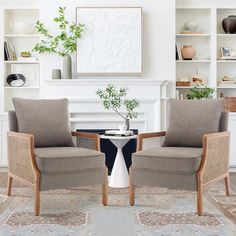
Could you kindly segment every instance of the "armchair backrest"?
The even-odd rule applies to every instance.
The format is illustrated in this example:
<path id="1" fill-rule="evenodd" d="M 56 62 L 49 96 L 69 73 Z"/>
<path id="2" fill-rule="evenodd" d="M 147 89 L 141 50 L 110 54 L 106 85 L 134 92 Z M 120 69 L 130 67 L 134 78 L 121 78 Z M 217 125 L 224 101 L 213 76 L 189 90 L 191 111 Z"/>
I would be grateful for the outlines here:
<path id="1" fill-rule="evenodd" d="M 168 103 L 169 119 L 168 126 L 165 138 L 164 146 L 169 146 L 196 147 L 202 147 L 202 138 L 204 134 L 215 133 L 225 131 L 227 131 L 228 127 L 228 113 L 223 111 L 223 99 L 196 100 L 182 100 L 170 99 Z"/>
<path id="2" fill-rule="evenodd" d="M 46 147 L 69 146 L 74 146 L 72 139 L 70 127 L 69 116 L 68 103 L 69 103 L 67 99 L 37 99 L 39 100 L 17 98 L 13 98 L 13 103 L 15 107 L 15 111 L 9 111 L 8 115 L 9 123 L 9 130 L 11 131 L 25 133 L 34 135 L 35 147 Z"/>
<path id="3" fill-rule="evenodd" d="M 8 117 L 9 127 L 9 131 L 18 132 L 18 127 L 16 113 L 14 110 L 12 110 L 8 112 Z"/>
<path id="4" fill-rule="evenodd" d="M 221 115 L 220 121 L 219 132 L 229 131 L 228 130 L 228 126 L 229 112 L 227 111 L 223 111 Z"/>

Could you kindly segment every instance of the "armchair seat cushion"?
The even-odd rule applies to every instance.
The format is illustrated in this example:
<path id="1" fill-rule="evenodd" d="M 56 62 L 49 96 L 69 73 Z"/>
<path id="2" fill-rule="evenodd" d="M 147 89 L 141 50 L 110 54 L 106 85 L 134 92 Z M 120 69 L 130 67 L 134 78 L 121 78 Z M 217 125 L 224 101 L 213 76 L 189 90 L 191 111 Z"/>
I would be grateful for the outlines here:
<path id="1" fill-rule="evenodd" d="M 92 150 L 83 148 L 69 147 L 49 147 L 45 148 L 35 148 L 35 152 L 36 160 L 40 173 L 48 174 L 52 173 L 53 174 L 57 173 L 79 171 L 95 169 L 101 169 L 105 167 L 105 158 L 104 154 L 97 151 Z"/>
<path id="2" fill-rule="evenodd" d="M 180 173 L 191 174 L 196 173 L 200 165 L 202 150 L 202 148 L 168 147 L 159 147 L 137 152 L 132 156 L 132 168 L 137 169 L 161 171 L 162 172 L 169 172 Z"/>

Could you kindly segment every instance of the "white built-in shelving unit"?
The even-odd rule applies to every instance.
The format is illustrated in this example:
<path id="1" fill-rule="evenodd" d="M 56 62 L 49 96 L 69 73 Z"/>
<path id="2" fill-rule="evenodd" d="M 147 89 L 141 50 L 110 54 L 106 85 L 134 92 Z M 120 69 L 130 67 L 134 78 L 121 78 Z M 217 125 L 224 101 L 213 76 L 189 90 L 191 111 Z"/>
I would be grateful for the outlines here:
<path id="1" fill-rule="evenodd" d="M 13 29 L 13 25 L 20 22 L 32 24 L 33 27 L 38 19 L 39 21 L 39 9 L 27 7 L 28 8 L 5 8 L 1 9 L 1 23 L 2 25 L 0 35 L 0 42 L 2 53 L 1 52 L 0 64 L 1 82 L 0 87 L 1 91 L 0 96 L 0 112 L 3 114 L 13 108 L 12 105 L 12 97 L 38 98 L 39 96 L 40 81 L 39 74 L 39 68 L 40 64 L 39 61 L 34 59 L 30 60 L 30 58 L 26 61 L 17 60 L 15 61 L 4 60 L 4 42 L 6 42 L 12 46 L 16 54 L 16 57 L 20 57 L 21 52 L 26 51 L 32 52 L 31 53 L 32 58 L 38 59 L 38 54 L 31 51 L 39 39 L 39 35 L 34 31 L 30 34 L 19 34 L 15 33 Z M 14 73 L 19 73 L 24 75 L 26 79 L 25 85 L 21 87 L 11 87 L 7 84 L 6 79 L 8 75 Z"/>
<path id="2" fill-rule="evenodd" d="M 203 5 L 199 2 L 199 7 L 196 3 L 192 5 L 194 6 L 177 4 L 176 11 L 176 42 L 180 44 L 180 46 L 187 45 L 192 45 L 196 50 L 196 57 L 199 60 L 176 60 L 176 80 L 183 78 L 187 78 L 191 81 L 192 75 L 196 74 L 196 70 L 198 69 L 200 75 L 204 76 L 205 80 L 205 85 L 215 89 L 215 96 L 219 97 L 222 92 L 226 96 L 236 96 L 236 85 L 219 85 L 218 83 L 225 75 L 232 79 L 236 79 L 236 72 L 235 68 L 236 64 L 236 60 L 220 60 L 221 53 L 220 50 L 221 47 L 229 47 L 236 52 L 236 34 L 225 34 L 222 25 L 222 20 L 229 15 L 236 15 L 236 6 L 219 7 L 213 6 L 214 4 L 207 6 L 207 4 Z M 199 26 L 196 34 L 182 34 L 184 23 L 192 21 L 197 22 Z M 185 98 L 189 90 L 192 86 L 188 87 L 176 87 L 180 94 Z"/>

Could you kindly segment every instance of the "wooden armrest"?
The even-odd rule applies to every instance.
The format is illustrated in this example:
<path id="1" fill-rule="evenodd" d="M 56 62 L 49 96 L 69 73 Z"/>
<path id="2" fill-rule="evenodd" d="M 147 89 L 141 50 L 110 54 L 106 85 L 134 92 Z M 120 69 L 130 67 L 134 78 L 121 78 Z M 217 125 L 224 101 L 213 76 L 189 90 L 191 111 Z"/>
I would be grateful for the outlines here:
<path id="1" fill-rule="evenodd" d="M 84 138 L 90 139 L 94 139 L 95 143 L 95 149 L 98 151 L 100 151 L 100 135 L 95 133 L 84 132 L 80 132 L 76 131 L 78 132 L 72 132 L 72 136 Z"/>
<path id="2" fill-rule="evenodd" d="M 17 132 L 9 131 L 8 133 L 7 131 L 7 136 L 10 137 L 14 137 L 16 138 L 28 140 L 29 142 L 33 141 L 34 138 L 32 134 L 21 133 Z"/>
<path id="3" fill-rule="evenodd" d="M 200 166 L 198 173 L 201 177 L 203 184 L 207 184 L 216 180 L 218 180 L 222 178 L 228 174 L 229 163 L 230 143 L 230 132 L 217 132 L 219 133 L 205 134 L 203 137 L 203 151 L 202 158 Z"/>
<path id="4" fill-rule="evenodd" d="M 31 184 L 35 183 L 34 182 L 34 178 L 35 176 L 40 174 L 37 165 L 34 153 L 34 136 L 31 134 L 22 133 L 14 132 L 7 132 L 8 154 L 8 160 L 9 172 Z"/>
<path id="5" fill-rule="evenodd" d="M 163 132 L 159 132 L 143 133 L 138 135 L 137 140 L 137 151 L 139 151 L 143 149 L 143 140 L 149 138 L 161 137 L 165 136 L 166 132 L 164 130 Z"/>

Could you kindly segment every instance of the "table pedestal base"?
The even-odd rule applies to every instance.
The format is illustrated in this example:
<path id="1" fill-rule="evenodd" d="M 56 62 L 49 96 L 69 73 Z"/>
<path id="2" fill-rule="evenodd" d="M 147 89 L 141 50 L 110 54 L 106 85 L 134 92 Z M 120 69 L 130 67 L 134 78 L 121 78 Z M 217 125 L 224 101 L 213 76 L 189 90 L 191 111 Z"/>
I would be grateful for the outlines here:
<path id="1" fill-rule="evenodd" d="M 115 161 L 113 167 L 109 182 L 108 186 L 114 188 L 124 188 L 129 186 L 129 177 L 126 165 L 122 151 L 122 148 L 127 144 L 129 140 L 125 139 L 117 140 L 115 140 L 114 139 L 110 141 L 117 147 L 117 152 Z"/>

